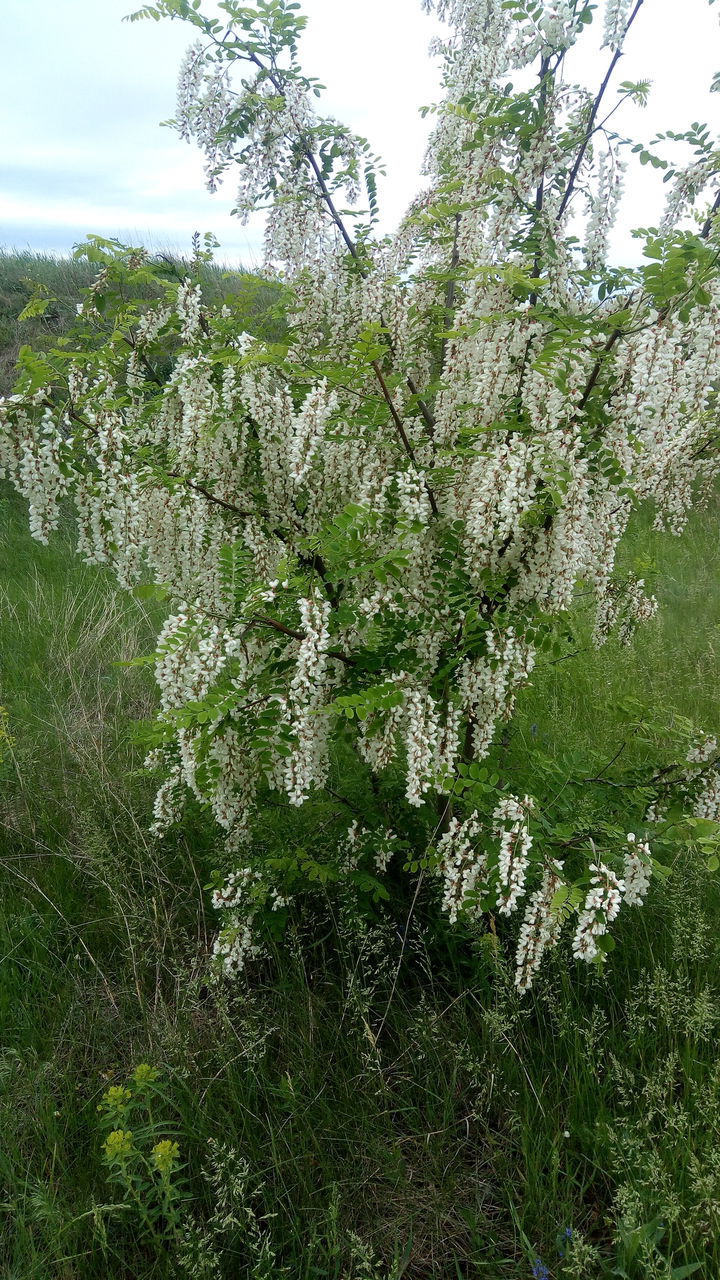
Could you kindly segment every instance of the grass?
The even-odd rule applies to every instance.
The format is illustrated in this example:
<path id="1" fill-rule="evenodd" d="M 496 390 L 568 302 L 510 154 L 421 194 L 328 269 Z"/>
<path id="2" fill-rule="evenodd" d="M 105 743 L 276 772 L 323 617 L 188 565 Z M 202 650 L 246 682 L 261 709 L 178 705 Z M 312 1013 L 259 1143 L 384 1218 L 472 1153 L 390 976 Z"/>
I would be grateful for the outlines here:
<path id="1" fill-rule="evenodd" d="M 71 555 L 68 525 L 48 549 L 30 542 L 19 499 L 5 493 L 0 546 L 0 689 L 14 743 L 2 765 L 0 1055 L 1 1274 L 20 1280 L 88 1280 L 95 1276 L 490 1277 L 524 1280 L 540 1258 L 551 1276 L 667 1276 L 698 1262 L 701 1275 L 720 1274 L 720 1074 L 716 1060 L 720 906 L 716 881 L 691 855 L 645 909 L 622 925 L 606 979 L 572 964 L 566 950 L 547 966 L 530 999 L 517 999 L 507 959 L 487 944 L 447 946 L 420 916 L 402 957 L 394 929 L 345 919 L 330 899 L 296 922 L 286 947 L 259 963 L 234 991 L 209 990 L 201 969 L 213 932 L 202 890 L 213 864 L 212 836 L 199 818 L 161 847 L 146 836 L 153 792 L 129 724 L 153 714 L 154 690 L 145 670 L 112 665 L 150 649 L 157 619 Z M 541 739 L 545 753 L 615 751 L 621 729 L 614 706 L 630 693 L 658 709 L 712 725 L 713 695 L 709 677 L 719 618 L 711 583 L 712 527 L 698 516 L 685 543 L 653 534 L 664 611 L 623 662 L 612 649 L 539 670 L 509 747 L 519 760 Z M 134 1208 L 106 1175 L 97 1105 L 109 1084 L 123 1084 L 141 1061 L 159 1069 L 163 1088 L 157 1133 L 180 1142 L 182 1235 L 147 1235 Z"/>

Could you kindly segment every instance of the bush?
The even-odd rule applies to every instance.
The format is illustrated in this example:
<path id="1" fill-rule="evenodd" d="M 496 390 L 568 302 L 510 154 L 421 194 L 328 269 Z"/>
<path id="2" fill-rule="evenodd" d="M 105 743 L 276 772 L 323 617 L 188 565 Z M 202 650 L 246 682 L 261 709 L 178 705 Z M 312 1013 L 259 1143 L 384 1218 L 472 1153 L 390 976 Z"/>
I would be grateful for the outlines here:
<path id="1" fill-rule="evenodd" d="M 365 140 L 314 112 L 296 53 L 304 21 L 286 0 L 225 4 L 226 25 L 184 0 L 161 0 L 133 17 L 182 17 L 200 33 L 181 71 L 178 129 L 204 146 L 211 187 L 235 164 L 241 167 L 240 214 L 268 202 L 268 288 L 282 294 L 281 329 L 254 338 L 232 301 L 214 307 L 202 294 L 200 246 L 188 276 L 173 282 L 144 251 L 93 238 L 84 251 L 99 267 L 68 349 L 22 354 L 18 393 L 2 407 L 1 462 L 30 505 L 30 529 L 45 541 L 69 495 L 78 514 L 78 549 L 87 561 L 111 565 L 122 585 L 169 603 L 154 664 L 162 702 L 148 763 L 162 772 L 153 828 L 158 836 L 180 821 L 184 794 L 206 808 L 226 837 L 212 897 L 224 920 L 215 949 L 220 968 L 232 974 L 286 927 L 294 900 L 328 885 L 344 886 L 368 915 L 384 901 L 406 905 L 430 888 L 446 916 L 471 936 L 488 923 L 496 936 L 521 906 L 515 981 L 527 991 L 543 955 L 572 921 L 574 957 L 601 965 L 614 943 L 608 932 L 623 903 L 637 907 L 684 843 L 696 840 L 715 867 L 720 813 L 717 742 L 699 726 L 650 724 L 637 706 L 625 708 L 629 733 L 658 745 L 653 760 L 620 774 L 621 750 L 585 778 L 540 756 L 527 789 L 508 770 L 504 731 L 537 662 L 571 659 L 575 648 L 572 616 L 578 594 L 595 604 L 594 644 L 615 633 L 623 643 L 657 610 L 644 573 L 618 568 L 618 549 L 635 510 L 651 508 L 656 524 L 681 533 L 693 502 L 710 497 L 717 464 L 714 384 L 720 370 L 718 253 L 717 153 L 705 128 L 669 136 L 696 148 L 686 169 L 640 148 L 641 159 L 666 168 L 670 196 L 658 226 L 643 233 L 645 264 L 621 269 L 608 260 L 608 238 L 620 196 L 625 140 L 608 128 L 606 89 L 640 5 L 608 4 L 603 35 L 609 70 L 596 94 L 564 78 L 593 12 L 574 0 L 552 8 L 484 0 L 437 0 L 453 31 L 443 52 L 446 90 L 429 151 L 430 184 L 392 238 L 376 235 L 376 163 Z M 274 792 L 308 815 L 279 855 L 252 825 Z M 321 854 L 312 835 L 321 820 L 333 829 L 335 852 Z M 642 104 L 648 85 L 624 83 L 620 95 Z M 531 69 L 528 89 L 512 89 L 507 76 Z"/>

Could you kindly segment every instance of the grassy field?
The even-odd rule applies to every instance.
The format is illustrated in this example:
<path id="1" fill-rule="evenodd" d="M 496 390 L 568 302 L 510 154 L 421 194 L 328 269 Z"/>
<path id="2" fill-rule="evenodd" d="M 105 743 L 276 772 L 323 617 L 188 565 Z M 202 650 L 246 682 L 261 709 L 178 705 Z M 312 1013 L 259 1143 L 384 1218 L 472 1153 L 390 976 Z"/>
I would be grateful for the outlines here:
<path id="1" fill-rule="evenodd" d="M 115 665 L 151 650 L 158 617 L 73 556 L 69 520 L 47 548 L 31 541 L 21 500 L 5 488 L 0 491 L 0 700 L 7 739 L 0 750 L 0 1275 L 11 1280 L 191 1277 L 369 1280 L 610 1278 L 679 1280 L 720 1276 L 720 884 L 690 849 L 642 910 L 618 921 L 618 944 L 602 974 L 572 962 L 566 943 L 545 966 L 530 997 L 516 996 L 511 961 L 491 940 L 447 942 L 422 910 L 412 919 L 404 949 L 391 922 L 357 921 L 328 896 L 294 922 L 287 942 L 228 990 L 207 986 L 204 967 L 215 925 L 204 887 L 214 864 L 214 835 L 200 813 L 162 845 L 148 837 L 153 793 L 135 723 L 153 717 L 156 693 L 147 670 Z M 624 721 L 629 698 L 661 723 L 684 717 L 716 732 L 720 604 L 715 575 L 717 511 L 696 515 L 682 541 L 652 532 L 640 521 L 624 555 L 655 561 L 661 610 L 630 650 L 587 651 L 583 617 L 578 618 L 578 658 L 539 667 L 506 743 L 508 767 L 531 778 L 538 758 L 595 771 L 621 747 L 638 763 L 650 748 Z M 131 1186 L 106 1155 L 108 1090 L 129 1087 L 115 1099 L 148 1175 Z M 180 1167 L 162 1182 L 152 1150 L 158 1141 L 178 1142 Z M 291 826 L 282 812 L 269 816 L 280 838 Z"/>

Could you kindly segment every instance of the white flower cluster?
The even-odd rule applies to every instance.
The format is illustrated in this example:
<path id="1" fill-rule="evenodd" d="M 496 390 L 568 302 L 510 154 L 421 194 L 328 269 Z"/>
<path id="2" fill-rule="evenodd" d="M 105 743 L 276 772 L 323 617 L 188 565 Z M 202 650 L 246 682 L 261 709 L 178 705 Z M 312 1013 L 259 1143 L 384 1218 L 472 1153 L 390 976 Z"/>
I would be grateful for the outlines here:
<path id="1" fill-rule="evenodd" d="M 592 638 L 593 644 L 597 647 L 602 646 L 613 629 L 617 627 L 617 636 L 621 644 L 629 645 L 638 625 L 649 621 L 656 616 L 658 604 L 656 596 L 645 593 L 645 583 L 643 579 L 628 578 L 625 583 L 608 583 L 605 591 L 599 598 Z"/>
<path id="2" fill-rule="evenodd" d="M 331 606 L 328 601 L 317 602 L 304 598 L 300 603 L 301 622 L 304 634 L 298 651 L 296 667 L 289 688 L 288 710 L 293 740 L 293 748 L 287 762 L 285 785 L 291 804 L 300 805 L 305 802 L 313 785 L 323 786 L 327 769 L 327 717 L 320 714 L 325 697 L 325 681 L 329 640 L 328 621 Z"/>
<path id="3" fill-rule="evenodd" d="M 717 738 L 706 733 L 701 733 L 688 749 L 686 759 L 689 767 L 685 770 L 682 780 L 690 790 L 692 798 L 690 804 L 693 817 L 720 823 L 720 759 L 718 755 L 719 744 Z M 648 820 L 659 821 L 667 806 L 657 801 L 651 808 Z"/>
<path id="4" fill-rule="evenodd" d="M 54 427 L 52 409 L 45 408 L 39 427 L 35 430 L 30 425 L 30 433 L 24 441 L 18 467 L 18 488 L 28 501 L 30 532 L 40 541 L 47 544 L 49 533 L 57 527 L 60 500 L 68 488 L 62 466 L 62 441 Z"/>
<path id="5" fill-rule="evenodd" d="M 625 884 L 603 863 L 598 864 L 590 863 L 591 887 L 587 894 L 576 931 L 573 939 L 572 948 L 575 957 L 589 962 L 596 958 L 599 952 L 598 939 L 607 933 L 608 926 L 617 917 L 625 891 Z"/>
<path id="6" fill-rule="evenodd" d="M 675 785 L 680 788 L 692 817 L 720 823 L 720 759 L 718 755 L 719 743 L 715 736 L 701 732 L 690 746 L 686 754 L 687 765 L 675 779 Z M 667 794 L 661 794 L 651 803 L 646 814 L 646 821 L 654 823 L 663 821 L 670 803 Z"/>
<path id="7" fill-rule="evenodd" d="M 396 757 L 401 730 L 407 714 L 400 691 L 407 680 L 407 673 L 399 672 L 393 680 L 387 682 L 387 687 L 397 689 L 400 694 L 400 700 L 386 711 L 371 714 L 359 725 L 357 745 L 360 757 L 376 774 L 389 766 Z"/>
<path id="8" fill-rule="evenodd" d="M 562 863 L 554 860 L 543 872 L 542 882 L 528 900 L 520 930 L 516 959 L 515 985 L 522 992 L 529 990 L 545 952 L 558 942 L 562 926 L 562 913 L 553 909 L 553 902 L 562 884 Z"/>
<path id="9" fill-rule="evenodd" d="M 624 858 L 623 881 L 625 886 L 624 900 L 627 904 L 639 906 L 644 902 L 650 883 L 652 875 L 652 863 L 649 842 L 638 842 L 634 833 L 628 833 L 627 838 L 628 847 Z"/>
<path id="10" fill-rule="evenodd" d="M 178 290 L 176 304 L 177 314 L 181 321 L 181 334 L 183 341 L 189 343 L 195 338 L 200 327 L 201 301 L 201 287 L 188 279 L 181 284 Z"/>
<path id="11" fill-rule="evenodd" d="M 701 765 L 707 763 L 711 760 L 718 750 L 718 741 L 713 735 L 704 734 L 691 745 L 686 756 L 688 763 Z"/>
<path id="12" fill-rule="evenodd" d="M 461 910 L 473 917 L 480 914 L 479 900 L 487 879 L 488 863 L 487 850 L 477 847 L 477 838 L 482 828 L 476 811 L 463 821 L 451 816 L 447 830 L 438 842 L 438 874 L 443 881 L 442 909 L 447 912 L 451 923 L 455 923 Z"/>
<path id="13" fill-rule="evenodd" d="M 384 874 L 397 849 L 398 835 L 388 828 L 371 828 L 361 827 L 355 819 L 348 829 L 345 841 L 345 854 L 344 865 L 346 870 L 357 869 L 362 858 L 367 859 L 379 875 Z"/>
<path id="14" fill-rule="evenodd" d="M 596 194 L 590 197 L 590 217 L 586 226 L 584 248 L 585 261 L 590 270 L 598 270 L 607 259 L 609 236 L 615 222 L 619 208 L 623 190 L 623 182 L 626 165 L 623 159 L 608 150 L 601 153 L 598 169 Z"/>
<path id="15" fill-rule="evenodd" d="M 605 10 L 602 47 L 609 46 L 614 49 L 618 48 L 622 40 L 630 12 L 632 0 L 608 0 Z"/>
<path id="16" fill-rule="evenodd" d="M 705 778 L 703 787 L 695 802 L 693 809 L 693 815 L 698 818 L 709 820 L 715 822 L 720 822 L 720 772 L 716 769 Z"/>
<path id="17" fill-rule="evenodd" d="M 244 917 L 236 913 L 230 913 L 230 919 L 223 923 L 213 945 L 213 956 L 220 965 L 223 973 L 229 977 L 237 977 L 243 970 L 249 958 L 261 954 L 262 949 L 252 931 L 254 915 Z"/>
<path id="18" fill-rule="evenodd" d="M 212 192 L 217 189 L 217 176 L 227 159 L 227 147 L 221 140 L 221 131 L 233 106 L 227 72 L 220 62 L 208 62 L 203 44 L 199 40 L 188 51 L 182 64 L 178 81 L 176 123 L 181 137 L 189 142 L 194 137 L 206 154 L 205 170 L 208 189 Z"/>
<path id="19" fill-rule="evenodd" d="M 336 393 L 328 391 L 327 379 L 323 379 L 308 395 L 299 411 L 294 417 L 292 435 L 290 445 L 290 474 L 298 486 L 307 476 L 315 455 L 323 441 L 327 425 L 338 402 Z"/>
<path id="20" fill-rule="evenodd" d="M 153 821 L 149 829 L 151 834 L 160 837 L 164 836 L 173 825 L 178 822 L 182 814 L 184 797 L 183 788 L 183 775 L 180 766 L 175 766 L 156 792 L 153 807 Z M 146 764 L 149 768 L 149 763 L 146 759 Z"/>
<path id="21" fill-rule="evenodd" d="M 261 948 L 253 936 L 252 928 L 257 908 L 252 894 L 260 882 L 260 874 L 247 866 L 230 874 L 221 888 L 215 890 L 212 895 L 212 906 L 223 914 L 223 918 L 220 930 L 214 942 L 213 954 L 226 976 L 236 976 L 242 971 L 248 958 L 260 954 Z"/>
<path id="22" fill-rule="evenodd" d="M 695 799 L 693 807 L 693 817 L 720 822 L 720 761 L 717 757 L 718 747 L 717 739 L 710 735 L 705 735 L 694 744 L 687 755 L 688 762 L 700 766 L 701 788 Z"/>
<path id="23" fill-rule="evenodd" d="M 528 819 L 533 807 L 532 799 L 526 795 L 521 802 L 515 796 L 507 796 L 500 801 L 493 814 L 493 832 L 500 841 L 498 868 L 499 877 L 498 910 L 500 914 L 509 915 L 516 909 L 519 899 L 525 894 L 525 883 L 530 851 L 533 842 L 528 827 Z"/>
<path id="24" fill-rule="evenodd" d="M 487 657 L 466 661 L 460 671 L 458 687 L 462 708 L 472 728 L 473 757 L 480 759 L 488 754 L 499 718 L 510 716 L 514 707 L 517 690 L 527 683 L 535 661 L 534 649 L 524 640 L 516 635 L 513 627 L 509 627 L 504 633 L 489 631 L 486 636 Z"/>
<path id="25" fill-rule="evenodd" d="M 406 798 L 411 805 L 418 807 L 422 805 L 424 796 L 433 784 L 435 770 L 436 750 L 439 728 L 439 721 L 436 704 L 430 692 L 411 688 L 405 695 L 406 725 L 407 774 Z"/>

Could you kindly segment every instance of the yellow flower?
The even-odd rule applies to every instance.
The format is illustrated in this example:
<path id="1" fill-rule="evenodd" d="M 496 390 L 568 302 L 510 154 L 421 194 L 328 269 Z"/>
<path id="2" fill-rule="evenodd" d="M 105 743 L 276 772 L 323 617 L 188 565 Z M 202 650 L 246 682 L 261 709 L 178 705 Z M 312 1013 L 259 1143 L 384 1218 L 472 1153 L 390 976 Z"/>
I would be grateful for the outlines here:
<path id="1" fill-rule="evenodd" d="M 120 1113 L 124 1112 L 128 1104 L 132 1098 L 131 1092 L 126 1088 L 122 1086 L 111 1086 L 102 1097 L 101 1101 L 98 1105 L 98 1110 L 101 1111 Z"/>
<path id="2" fill-rule="evenodd" d="M 111 1132 L 105 1140 L 103 1147 L 105 1158 L 111 1162 L 117 1162 L 124 1161 L 134 1154 L 133 1139 L 132 1131 L 118 1129 Z"/>
<path id="3" fill-rule="evenodd" d="M 152 1155 L 156 1168 L 163 1176 L 167 1176 L 173 1169 L 179 1158 L 179 1143 L 168 1140 L 162 1140 L 155 1145 L 152 1150 Z"/>
<path id="4" fill-rule="evenodd" d="M 155 1082 L 159 1075 L 159 1070 L 146 1063 L 140 1063 L 135 1069 L 133 1076 L 134 1083 L 138 1086 L 141 1086 Z"/>

